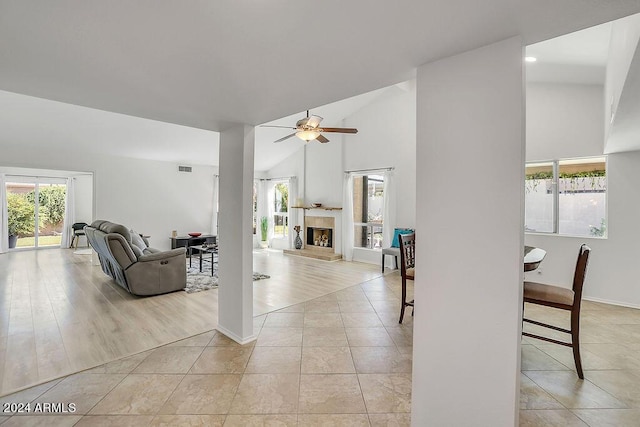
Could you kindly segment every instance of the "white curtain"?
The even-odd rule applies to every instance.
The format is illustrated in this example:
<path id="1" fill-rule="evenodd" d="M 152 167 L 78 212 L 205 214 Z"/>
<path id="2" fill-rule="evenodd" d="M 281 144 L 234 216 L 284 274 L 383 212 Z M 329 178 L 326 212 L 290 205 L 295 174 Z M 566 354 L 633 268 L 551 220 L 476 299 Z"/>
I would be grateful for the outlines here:
<path id="1" fill-rule="evenodd" d="M 392 170 L 388 170 L 383 173 L 384 179 L 384 183 L 383 192 L 384 196 L 383 219 L 383 247 L 390 247 L 393 239 L 394 229 L 396 226 L 396 195 L 394 171 Z"/>
<path id="2" fill-rule="evenodd" d="M 214 174 L 213 181 L 212 204 L 211 229 L 211 235 L 218 235 L 218 216 L 219 194 L 219 176 Z"/>
<path id="3" fill-rule="evenodd" d="M 74 183 L 75 179 L 74 177 L 67 178 L 66 189 L 65 212 L 63 225 L 63 229 L 61 241 L 61 248 L 69 248 L 72 240 L 73 234 L 72 224 L 75 224 L 75 187 Z"/>
<path id="4" fill-rule="evenodd" d="M 353 175 L 349 173 L 345 173 L 343 183 L 343 199 L 342 222 L 343 258 L 347 261 L 352 261 L 353 257 L 354 237 L 353 205 Z"/>
<path id="5" fill-rule="evenodd" d="M 270 180 L 268 181 L 264 181 L 266 208 L 265 216 L 268 218 L 269 225 L 268 230 L 268 239 L 270 242 L 274 235 L 274 227 L 275 225 L 273 220 L 275 212 L 275 187 L 276 183 Z"/>
<path id="6" fill-rule="evenodd" d="M 288 208 L 287 206 L 288 214 L 289 242 L 290 248 L 294 248 L 294 243 L 296 234 L 294 228 L 294 226 L 298 225 L 302 226 L 299 214 L 301 210 L 299 209 L 293 209 L 290 207 L 295 206 L 295 202 L 298 198 L 298 192 L 297 177 L 290 177 L 288 183 L 289 192 L 288 201 Z"/>
<path id="7" fill-rule="evenodd" d="M 267 181 L 263 180 L 259 180 L 257 183 L 257 194 L 258 192 L 257 209 L 256 230 L 257 240 L 260 241 L 261 239 L 261 220 L 263 216 L 269 218 L 268 196 L 267 193 Z"/>
<path id="8" fill-rule="evenodd" d="M 0 253 L 6 253 L 8 250 L 8 210 L 7 205 L 6 182 L 6 178 L 5 174 L 0 174 L 0 240 Z"/>

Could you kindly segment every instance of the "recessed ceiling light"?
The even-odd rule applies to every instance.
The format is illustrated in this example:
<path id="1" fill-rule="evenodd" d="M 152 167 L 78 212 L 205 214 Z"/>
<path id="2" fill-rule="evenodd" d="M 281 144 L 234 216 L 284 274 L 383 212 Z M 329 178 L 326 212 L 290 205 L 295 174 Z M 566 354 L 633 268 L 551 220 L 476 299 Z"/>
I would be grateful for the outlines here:
<path id="1" fill-rule="evenodd" d="M 525 56 L 525 61 L 528 62 L 536 62 L 537 60 L 537 58 L 536 57 L 528 56 L 526 58 Z"/>

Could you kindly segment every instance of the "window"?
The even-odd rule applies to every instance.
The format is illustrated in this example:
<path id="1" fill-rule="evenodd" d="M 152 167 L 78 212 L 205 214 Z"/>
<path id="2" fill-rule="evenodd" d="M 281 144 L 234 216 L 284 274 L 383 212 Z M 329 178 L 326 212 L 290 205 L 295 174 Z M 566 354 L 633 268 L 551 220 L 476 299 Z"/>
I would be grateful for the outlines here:
<path id="1" fill-rule="evenodd" d="M 277 182 L 274 187 L 274 214 L 273 218 L 274 230 L 274 238 L 284 238 L 288 236 L 288 193 L 289 187 L 287 182 Z"/>
<path id="2" fill-rule="evenodd" d="M 25 248 L 29 247 L 34 248 L 50 246 L 60 246 L 64 227 L 66 196 L 66 184 L 47 183 L 36 179 L 27 178 L 23 179 L 18 178 L 18 182 L 6 182 L 8 228 L 9 236 L 14 236 L 10 241 L 10 247 Z"/>
<path id="3" fill-rule="evenodd" d="M 530 163 L 526 165 L 525 178 L 525 231 L 532 232 L 554 233 L 564 235 L 602 237 L 606 237 L 606 193 L 607 189 L 606 170 L 606 157 L 564 160 L 542 163 Z"/>
<path id="4" fill-rule="evenodd" d="M 353 203 L 354 225 L 354 247 L 374 249 L 381 249 L 383 246 L 382 236 L 384 203 L 384 177 L 381 175 L 363 175 L 353 177 Z"/>

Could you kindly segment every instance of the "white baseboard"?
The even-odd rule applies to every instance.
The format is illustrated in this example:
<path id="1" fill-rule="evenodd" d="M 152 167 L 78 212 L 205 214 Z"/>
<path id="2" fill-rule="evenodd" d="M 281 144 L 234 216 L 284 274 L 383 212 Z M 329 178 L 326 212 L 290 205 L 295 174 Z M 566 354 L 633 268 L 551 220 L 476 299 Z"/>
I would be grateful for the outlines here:
<path id="1" fill-rule="evenodd" d="M 243 339 L 238 336 L 225 328 L 219 325 L 215 329 L 220 332 L 229 338 L 242 345 L 248 344 L 249 343 L 257 339 L 257 335 L 254 334 L 250 336 Z"/>
<path id="2" fill-rule="evenodd" d="M 640 305 L 636 304 L 631 304 L 623 302 L 616 301 L 598 298 L 591 297 L 587 297 L 583 296 L 583 300 L 586 300 L 594 302 L 602 303 L 619 306 L 637 309 L 640 309 Z"/>

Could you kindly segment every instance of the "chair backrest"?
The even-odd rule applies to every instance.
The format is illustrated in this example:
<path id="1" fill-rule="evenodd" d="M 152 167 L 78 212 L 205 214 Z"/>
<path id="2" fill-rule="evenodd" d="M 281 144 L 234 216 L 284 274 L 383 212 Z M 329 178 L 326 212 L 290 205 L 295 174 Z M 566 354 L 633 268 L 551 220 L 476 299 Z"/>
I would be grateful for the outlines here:
<path id="1" fill-rule="evenodd" d="M 395 228 L 394 231 L 394 235 L 390 247 L 394 248 L 398 248 L 400 247 L 399 240 L 399 236 L 405 234 L 410 234 L 415 232 L 416 231 L 410 228 Z"/>
<path id="2" fill-rule="evenodd" d="M 574 292 L 574 307 L 580 304 L 584 282 L 588 263 L 589 255 L 591 250 L 586 244 L 582 244 L 579 250 L 578 258 L 577 259 L 572 288 Z"/>
<path id="3" fill-rule="evenodd" d="M 81 231 L 85 228 L 84 227 L 88 225 L 89 224 L 82 222 L 78 222 L 80 223 L 76 223 L 72 224 L 72 229 L 75 231 Z"/>
<path id="4" fill-rule="evenodd" d="M 410 234 L 403 234 L 399 236 L 400 246 L 401 268 L 401 273 L 403 277 L 406 275 L 406 270 L 410 268 L 415 268 L 415 232 Z"/>

